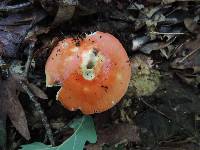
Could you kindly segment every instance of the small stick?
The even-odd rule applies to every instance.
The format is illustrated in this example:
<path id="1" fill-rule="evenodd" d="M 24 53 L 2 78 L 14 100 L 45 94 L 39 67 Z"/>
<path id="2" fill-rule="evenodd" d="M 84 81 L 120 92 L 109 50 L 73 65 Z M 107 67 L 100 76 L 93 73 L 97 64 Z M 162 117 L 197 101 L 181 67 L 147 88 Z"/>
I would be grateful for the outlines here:
<path id="1" fill-rule="evenodd" d="M 200 50 L 200 48 L 196 48 L 198 49 L 195 49 L 183 58 L 179 61 L 177 62 L 181 63 L 187 59 L 189 57 L 199 50 Z"/>
<path id="2" fill-rule="evenodd" d="M 13 5 L 11 6 L 0 6 L 0 11 L 8 12 L 11 11 L 18 9 L 22 9 L 27 7 L 31 5 L 33 3 L 29 2 L 25 2 L 25 3 Z"/>
<path id="3" fill-rule="evenodd" d="M 24 75 L 27 79 L 28 77 L 29 69 L 31 64 L 33 53 L 33 49 L 35 45 L 35 42 L 33 41 L 29 44 L 29 48 L 28 57 L 27 61 L 25 65 Z"/>
<path id="4" fill-rule="evenodd" d="M 168 120 L 172 121 L 169 117 L 162 112 L 151 105 L 144 100 L 142 99 L 144 98 L 139 98 L 140 102 L 141 101 L 150 108 L 157 112 L 161 115 L 168 119 Z"/>
<path id="5" fill-rule="evenodd" d="M 49 124 L 48 120 L 40 104 L 37 100 L 37 99 L 32 92 L 29 87 L 26 81 L 24 81 L 20 80 L 20 83 L 25 92 L 29 95 L 30 100 L 34 103 L 36 110 L 40 115 L 41 119 L 46 131 L 46 135 L 45 138 L 46 140 L 46 136 L 47 136 L 52 146 L 55 146 L 55 144 L 52 131 Z M 28 51 L 29 49 L 28 57 L 27 61 L 25 65 L 25 69 L 23 75 L 23 76 L 26 80 L 28 77 L 29 70 L 31 63 L 33 55 L 33 49 L 35 46 L 35 41 L 33 41 L 35 40 L 31 41 L 28 48 L 29 48 Z"/>
<path id="6" fill-rule="evenodd" d="M 175 123 L 175 124 L 181 128 L 185 129 L 186 134 L 190 135 L 191 136 L 195 135 L 194 134 L 183 126 L 183 125 L 179 123 L 175 120 L 169 117 L 159 110 L 154 107 L 148 103 L 141 97 L 138 98 L 138 99 L 147 106 L 151 109 L 153 110 L 164 117 L 170 121 Z"/>
<path id="7" fill-rule="evenodd" d="M 184 35 L 186 33 L 174 32 L 175 33 L 171 32 L 167 32 L 165 33 L 163 32 L 164 33 L 159 32 L 148 32 L 151 34 L 164 35 Z"/>
<path id="8" fill-rule="evenodd" d="M 33 93 L 32 92 L 29 88 L 27 84 L 28 83 L 26 83 L 22 81 L 20 81 L 20 83 L 22 87 L 26 92 L 29 96 L 30 100 L 33 102 L 38 113 L 40 114 L 42 122 L 46 130 L 46 133 L 52 146 L 55 146 L 55 142 L 53 136 L 52 131 L 48 122 L 48 120 L 42 109 L 40 104 L 37 100 Z"/>

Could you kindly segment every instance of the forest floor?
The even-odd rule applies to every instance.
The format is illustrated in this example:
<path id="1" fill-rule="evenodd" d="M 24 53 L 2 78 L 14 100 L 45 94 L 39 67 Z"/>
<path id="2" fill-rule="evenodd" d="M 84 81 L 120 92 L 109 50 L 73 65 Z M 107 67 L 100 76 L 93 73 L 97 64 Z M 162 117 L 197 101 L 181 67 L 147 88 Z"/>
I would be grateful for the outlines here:
<path id="1" fill-rule="evenodd" d="M 132 71 L 132 75 L 130 84 L 127 93 L 117 105 L 111 109 L 105 112 L 91 115 L 93 119 L 97 136 L 96 144 L 86 143 L 85 149 L 90 150 L 96 150 L 100 149 L 107 150 L 189 150 L 199 150 L 200 148 L 200 72 L 200 35 L 200 1 L 196 0 L 83 0 L 22 0 L 13 1 L 5 0 L 0 3 L 0 78 L 0 149 L 7 150 L 11 150 L 20 149 L 22 145 L 29 144 L 36 142 L 59 145 L 71 136 L 75 132 L 67 125 L 73 120 L 82 116 L 81 111 L 69 111 L 63 107 L 59 101 L 56 101 L 56 94 L 60 87 L 46 87 L 45 78 L 45 65 L 48 57 L 57 43 L 67 37 L 81 38 L 88 34 L 98 31 L 107 32 L 117 37 L 126 50 L 131 61 Z"/>

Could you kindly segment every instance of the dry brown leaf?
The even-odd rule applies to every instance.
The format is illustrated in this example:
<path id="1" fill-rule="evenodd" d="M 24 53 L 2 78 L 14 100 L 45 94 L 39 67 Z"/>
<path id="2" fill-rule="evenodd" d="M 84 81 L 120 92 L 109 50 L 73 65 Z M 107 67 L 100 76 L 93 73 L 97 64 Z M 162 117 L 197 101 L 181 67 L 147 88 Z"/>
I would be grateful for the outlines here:
<path id="1" fill-rule="evenodd" d="M 175 39 L 172 39 L 167 42 L 154 42 L 146 44 L 140 48 L 140 51 L 146 54 L 150 54 L 151 52 L 155 50 L 159 50 L 164 48 L 170 45 L 174 40 Z"/>
<path id="2" fill-rule="evenodd" d="M 116 124 L 108 128 L 103 129 L 98 131 L 98 128 L 97 131 L 98 139 L 96 144 L 94 144 L 86 146 L 86 149 L 89 150 L 101 150 L 102 146 L 105 144 L 115 144 L 121 142 L 125 140 L 128 142 L 132 142 L 136 143 L 140 142 L 140 139 L 138 129 L 134 124 L 120 123 L 122 124 Z"/>
<path id="3" fill-rule="evenodd" d="M 184 22 L 185 26 L 190 32 L 198 34 L 200 33 L 200 25 L 199 25 L 191 18 L 188 18 L 184 19 Z"/>
<path id="4" fill-rule="evenodd" d="M 22 106 L 21 105 L 16 92 L 17 88 L 16 81 L 12 78 L 14 77 L 10 77 L 6 80 L 2 80 L 2 82 L 0 88 L 0 95 L 2 95 L 2 98 L 5 99 L 6 103 L 6 112 L 10 119 L 12 123 L 17 130 L 25 139 L 29 140 L 30 138 L 30 134 L 28 128 L 26 117 Z"/>
<path id="5" fill-rule="evenodd" d="M 56 15 L 52 24 L 52 26 L 56 26 L 62 23 L 71 19 L 72 18 L 75 11 L 75 6 L 73 5 L 68 5 L 60 4 Z"/>
<path id="6" fill-rule="evenodd" d="M 46 15 L 46 14 L 43 10 L 39 10 L 35 9 L 36 10 L 31 10 L 30 12 L 20 13 L 8 15 L 7 17 L 3 18 L 1 18 L 0 23 L 0 54 L 7 57 L 16 57 L 18 53 L 19 47 L 20 46 L 29 30 L 37 23 L 43 19 Z"/>
<path id="7" fill-rule="evenodd" d="M 165 4 L 168 4 L 176 2 L 187 2 L 192 1 L 196 2 L 200 1 L 200 0 L 163 0 L 161 1 Z"/>

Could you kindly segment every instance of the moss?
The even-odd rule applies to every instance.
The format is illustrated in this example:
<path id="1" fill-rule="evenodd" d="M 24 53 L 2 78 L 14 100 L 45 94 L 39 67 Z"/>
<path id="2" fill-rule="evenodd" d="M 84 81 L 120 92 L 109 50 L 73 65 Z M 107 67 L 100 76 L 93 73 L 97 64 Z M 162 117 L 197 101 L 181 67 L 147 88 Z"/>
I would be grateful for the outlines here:
<path id="1" fill-rule="evenodd" d="M 152 64 L 153 62 L 150 57 L 149 57 L 142 55 L 138 55 L 132 59 L 132 76 L 131 80 L 130 85 L 138 97 L 139 96 L 148 96 L 152 94 L 157 88 L 159 86 L 160 80 L 160 75 L 159 71 L 152 68 Z"/>
<path id="2" fill-rule="evenodd" d="M 134 76 L 132 81 L 130 82 L 133 82 L 134 88 L 135 86 L 137 96 L 148 96 L 152 94 L 157 88 L 159 86 L 160 80 L 160 75 L 159 71 L 155 70 L 151 70 L 149 74 L 145 74 L 137 75 Z"/>

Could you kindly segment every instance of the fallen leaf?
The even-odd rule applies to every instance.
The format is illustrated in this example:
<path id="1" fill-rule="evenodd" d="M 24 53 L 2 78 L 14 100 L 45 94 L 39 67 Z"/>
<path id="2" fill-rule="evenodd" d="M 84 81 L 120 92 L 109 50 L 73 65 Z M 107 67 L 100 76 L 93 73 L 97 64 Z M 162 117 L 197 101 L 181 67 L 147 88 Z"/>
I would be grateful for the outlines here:
<path id="1" fill-rule="evenodd" d="M 79 150 L 83 149 L 86 141 L 89 141 L 91 143 L 96 143 L 97 139 L 96 133 L 93 120 L 90 116 L 84 116 L 80 119 L 76 119 L 71 122 L 70 127 L 75 129 L 75 133 L 66 141 L 57 149 L 67 149 L 65 148 L 69 147 L 68 149 Z"/>
<path id="2" fill-rule="evenodd" d="M 185 20 L 184 18 L 184 23 L 186 28 L 192 33 L 194 33 L 199 34 L 200 32 L 200 25 L 199 25 L 191 18 L 186 18 Z"/>
<path id="3" fill-rule="evenodd" d="M 38 1 L 41 5 L 44 10 L 49 14 L 47 15 L 54 16 L 55 16 L 56 12 L 58 8 L 58 6 L 57 2 L 56 2 L 53 0 L 42 0 Z"/>
<path id="4" fill-rule="evenodd" d="M 153 50 L 158 50 L 167 46 L 165 42 L 154 42 L 146 44 L 140 48 L 140 51 L 146 54 L 150 54 Z"/>
<path id="5" fill-rule="evenodd" d="M 134 37 L 132 41 L 132 51 L 135 51 L 142 47 L 143 45 L 149 41 L 150 41 L 150 38 L 147 36 L 141 36 L 139 37 Z"/>
<path id="6" fill-rule="evenodd" d="M 4 101 L 5 101 L 5 105 L 1 107 L 5 107 L 6 110 L 5 111 L 6 113 L 9 117 L 12 123 L 17 130 L 25 139 L 29 140 L 30 138 L 30 134 L 28 128 L 27 122 L 23 108 L 21 105 L 16 92 L 17 88 L 16 82 L 11 75 L 7 80 L 3 80 L 1 81 L 0 90 L 0 96 L 3 102 Z"/>
<path id="7" fill-rule="evenodd" d="M 26 81 L 26 78 L 24 78 L 24 74 L 22 62 L 20 61 L 14 60 L 11 64 L 9 69 L 11 73 L 16 80 L 22 80 Z M 34 84 L 33 83 L 29 83 L 27 80 L 27 83 L 30 89 L 33 93 L 36 96 L 42 99 L 48 99 L 48 97 L 44 92 L 43 90 L 42 90 Z M 22 89 L 24 88 L 19 88 L 19 91 L 27 93 Z"/>
<path id="8" fill-rule="evenodd" d="M 161 1 L 165 4 L 168 4 L 176 2 L 190 2 L 191 1 L 198 2 L 200 0 L 163 0 Z"/>
<path id="9" fill-rule="evenodd" d="M 54 148 L 49 145 L 46 145 L 42 143 L 38 142 L 36 142 L 26 145 L 22 145 L 22 149 L 20 150 L 44 150 L 42 149 L 49 150 L 56 150 L 56 147 Z"/>
<path id="10" fill-rule="evenodd" d="M 7 18 L 2 18 L 0 21 L 0 54 L 7 57 L 16 57 L 17 53 L 21 43 L 24 39 L 29 30 L 37 23 L 43 19 L 46 15 L 46 14 L 44 11 L 35 9 L 36 10 L 32 10 L 28 13 L 23 13 L 11 14 L 6 17 Z"/>
<path id="11" fill-rule="evenodd" d="M 101 150 L 103 145 L 106 144 L 111 145 L 119 143 L 126 140 L 126 142 L 131 142 L 138 143 L 140 142 L 139 131 L 137 127 L 133 124 L 121 123 L 120 124 L 116 124 L 111 126 L 104 129 L 97 130 L 98 138 L 98 140 L 96 144 L 90 144 L 86 146 L 86 149 L 89 150 Z"/>
<path id="12" fill-rule="evenodd" d="M 65 22 L 66 21 L 70 20 L 72 18 L 75 11 L 75 6 L 73 5 L 64 4 L 60 2 L 58 10 L 56 15 L 52 24 L 52 26 L 55 26 L 60 25 L 60 24 Z"/>
<path id="13" fill-rule="evenodd" d="M 30 144 L 20 146 L 23 148 L 20 150 L 39 150 L 43 149 L 48 150 L 80 150 L 84 149 L 84 144 L 85 146 L 86 141 L 88 141 L 91 143 L 95 143 L 97 139 L 96 133 L 93 120 L 90 116 L 83 116 L 83 117 L 79 119 L 75 119 L 68 125 L 75 130 L 73 135 L 66 140 L 60 145 L 55 147 L 51 147 L 50 145 L 46 145 L 42 143 L 37 142 Z"/>
<path id="14" fill-rule="evenodd" d="M 173 38 L 168 41 L 166 42 L 154 42 L 148 43 L 141 47 L 140 50 L 142 52 L 146 54 L 150 54 L 151 52 L 155 50 L 159 50 L 165 48 L 171 44 L 174 40 L 176 38 Z"/>

